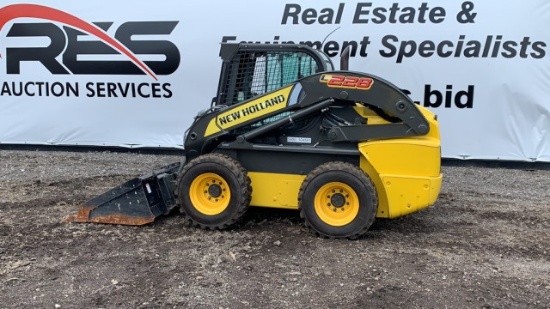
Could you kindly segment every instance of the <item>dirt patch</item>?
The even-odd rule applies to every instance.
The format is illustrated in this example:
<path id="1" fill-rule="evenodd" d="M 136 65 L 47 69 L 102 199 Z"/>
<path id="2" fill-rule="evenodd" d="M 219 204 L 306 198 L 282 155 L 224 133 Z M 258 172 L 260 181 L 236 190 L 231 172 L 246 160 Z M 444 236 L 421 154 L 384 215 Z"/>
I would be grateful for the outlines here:
<path id="1" fill-rule="evenodd" d="M 61 223 L 63 218 L 73 212 L 85 201 L 129 179 L 178 160 L 177 156 L 161 156 L 102 152 L 98 153 L 0 151 L 0 307 L 11 308 L 361 308 L 369 307 L 399 308 L 550 308 L 550 189 L 550 172 L 484 168 L 446 167 L 443 191 L 435 207 L 395 220 L 378 220 L 364 238 L 355 241 L 320 239 L 310 234 L 300 220 L 297 212 L 252 208 L 239 225 L 228 231 L 205 231 L 185 226 L 180 217 L 173 215 L 143 227 Z"/>

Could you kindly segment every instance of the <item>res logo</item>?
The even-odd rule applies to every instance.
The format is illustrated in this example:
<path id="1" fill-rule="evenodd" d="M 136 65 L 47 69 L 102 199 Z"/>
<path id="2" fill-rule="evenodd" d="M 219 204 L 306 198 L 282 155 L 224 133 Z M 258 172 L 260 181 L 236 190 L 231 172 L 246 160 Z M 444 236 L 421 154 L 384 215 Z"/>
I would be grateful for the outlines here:
<path id="1" fill-rule="evenodd" d="M 320 81 L 327 84 L 328 87 L 341 88 L 352 89 L 365 90 L 369 90 L 374 82 L 372 78 L 366 77 L 361 77 L 345 75 L 328 74 L 324 74 L 320 77 Z"/>
<path id="2" fill-rule="evenodd" d="M 157 75 L 168 75 L 173 73 L 178 67 L 180 63 L 180 53 L 175 44 L 167 40 L 135 40 L 134 36 L 153 35 L 170 35 L 178 23 L 177 21 L 136 21 L 123 23 L 117 28 L 113 37 L 105 32 L 111 28 L 113 22 L 90 23 L 70 14 L 50 7 L 32 4 L 15 4 L 0 8 L 0 31 L 9 22 L 18 18 L 30 18 L 42 20 L 47 22 L 23 23 L 14 23 L 8 31 L 6 37 L 23 38 L 35 37 L 40 38 L 47 38 L 51 43 L 45 47 L 14 47 L 7 47 L 5 57 L 7 74 L 20 74 L 22 62 L 38 62 L 53 74 L 65 74 L 148 75 L 157 81 Z M 123 55 L 127 60 L 106 61 L 98 60 L 89 60 L 92 56 L 119 55 Z M 142 61 L 136 55 L 149 55 L 162 60 Z M 78 40 L 84 36 L 94 37 L 98 40 Z M 87 60 L 78 60 L 83 58 Z"/>

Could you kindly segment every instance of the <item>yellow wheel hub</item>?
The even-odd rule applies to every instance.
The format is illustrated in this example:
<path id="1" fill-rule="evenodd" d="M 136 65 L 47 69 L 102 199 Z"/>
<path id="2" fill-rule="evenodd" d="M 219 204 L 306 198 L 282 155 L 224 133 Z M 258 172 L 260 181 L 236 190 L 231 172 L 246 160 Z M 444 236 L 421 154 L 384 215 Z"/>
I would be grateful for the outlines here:
<path id="1" fill-rule="evenodd" d="M 322 186 L 315 195 L 314 202 L 314 208 L 316 213 L 323 222 L 332 226 L 343 226 L 352 222 L 356 218 L 359 211 L 359 199 L 357 193 L 347 184 L 339 182 L 331 182 Z"/>
<path id="2" fill-rule="evenodd" d="M 196 177 L 191 183 L 189 195 L 192 203 L 196 210 L 206 215 L 217 215 L 223 212 L 228 206 L 230 201 L 231 195 L 229 187 L 224 178 L 214 173 L 205 173 Z"/>

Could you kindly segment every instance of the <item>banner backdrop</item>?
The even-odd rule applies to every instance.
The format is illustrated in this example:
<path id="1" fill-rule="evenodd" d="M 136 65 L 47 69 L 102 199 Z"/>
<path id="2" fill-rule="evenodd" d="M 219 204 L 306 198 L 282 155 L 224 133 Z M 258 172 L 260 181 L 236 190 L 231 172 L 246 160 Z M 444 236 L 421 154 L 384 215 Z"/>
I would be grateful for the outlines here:
<path id="1" fill-rule="evenodd" d="M 532 161 L 550 162 L 550 7 L 546 0 L 531 0 L 508 2 L 480 1 L 331 1 L 309 0 L 295 1 L 149 1 L 37 1 L 32 3 L 0 0 L 0 143 L 181 148 L 185 131 L 199 111 L 208 108 L 216 92 L 221 62 L 218 54 L 220 42 L 303 43 L 324 50 L 337 64 L 341 51 L 349 45 L 351 49 L 350 69 L 379 75 L 404 89 L 419 104 L 437 113 L 441 125 L 442 155 L 447 158 Z"/>

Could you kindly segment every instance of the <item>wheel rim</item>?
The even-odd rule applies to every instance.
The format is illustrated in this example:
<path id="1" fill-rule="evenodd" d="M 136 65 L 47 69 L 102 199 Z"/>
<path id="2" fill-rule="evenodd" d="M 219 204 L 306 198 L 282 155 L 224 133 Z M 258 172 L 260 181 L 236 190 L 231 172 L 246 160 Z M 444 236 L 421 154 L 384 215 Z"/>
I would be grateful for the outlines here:
<path id="1" fill-rule="evenodd" d="M 343 226 L 352 222 L 356 218 L 359 211 L 359 199 L 357 193 L 347 184 L 339 182 L 331 182 L 322 186 L 315 195 L 314 202 L 315 211 L 321 220 L 327 224 L 333 226 Z"/>
<path id="2" fill-rule="evenodd" d="M 223 212 L 228 206 L 230 201 L 231 195 L 229 187 L 224 178 L 214 173 L 205 173 L 196 177 L 191 183 L 189 195 L 191 201 L 196 210 L 206 215 L 217 215 Z"/>

